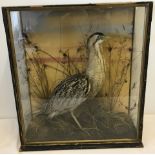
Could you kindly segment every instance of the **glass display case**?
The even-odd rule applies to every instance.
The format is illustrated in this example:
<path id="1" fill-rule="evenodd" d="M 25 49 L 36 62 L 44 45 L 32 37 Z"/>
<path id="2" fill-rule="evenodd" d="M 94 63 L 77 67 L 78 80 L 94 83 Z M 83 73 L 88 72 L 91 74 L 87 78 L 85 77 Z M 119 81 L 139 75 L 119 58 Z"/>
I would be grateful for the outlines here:
<path id="1" fill-rule="evenodd" d="M 18 117 L 21 146 L 20 150 L 70 149 L 98 148 L 117 147 L 142 147 L 142 137 L 143 117 L 145 93 L 148 53 L 150 34 L 150 29 L 152 14 L 152 2 L 142 2 L 140 3 L 100 4 L 72 5 L 66 5 L 19 7 L 3 7 L 3 16 L 5 27 L 9 53 L 10 64 Z"/>

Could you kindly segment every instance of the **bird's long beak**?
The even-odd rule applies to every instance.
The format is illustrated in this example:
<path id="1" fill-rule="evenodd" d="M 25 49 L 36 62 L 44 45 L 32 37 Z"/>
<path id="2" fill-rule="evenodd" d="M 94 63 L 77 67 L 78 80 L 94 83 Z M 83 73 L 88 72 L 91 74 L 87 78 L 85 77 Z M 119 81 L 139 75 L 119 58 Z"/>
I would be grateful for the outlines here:
<path id="1" fill-rule="evenodd" d="M 111 37 L 109 36 L 101 36 L 101 38 L 102 42 L 103 42 Z"/>
<path id="2" fill-rule="evenodd" d="M 112 38 L 109 36 L 104 36 L 103 39 L 106 40 Z"/>

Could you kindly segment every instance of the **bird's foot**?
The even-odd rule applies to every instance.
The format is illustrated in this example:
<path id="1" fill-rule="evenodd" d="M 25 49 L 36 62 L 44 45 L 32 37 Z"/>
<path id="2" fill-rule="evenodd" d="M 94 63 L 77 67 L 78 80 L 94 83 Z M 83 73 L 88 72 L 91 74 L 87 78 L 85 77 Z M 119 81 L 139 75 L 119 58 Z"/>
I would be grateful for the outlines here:
<path id="1" fill-rule="evenodd" d="M 74 111 L 71 111 L 71 115 L 74 120 L 79 128 L 80 128 L 80 130 L 87 134 L 88 136 L 92 136 L 88 133 L 90 132 L 85 131 L 87 130 L 87 128 L 83 128 L 77 119 L 73 112 Z"/>
<path id="2" fill-rule="evenodd" d="M 89 136 L 91 136 L 91 134 L 89 133 L 87 128 L 80 128 L 82 131 L 83 132 Z"/>

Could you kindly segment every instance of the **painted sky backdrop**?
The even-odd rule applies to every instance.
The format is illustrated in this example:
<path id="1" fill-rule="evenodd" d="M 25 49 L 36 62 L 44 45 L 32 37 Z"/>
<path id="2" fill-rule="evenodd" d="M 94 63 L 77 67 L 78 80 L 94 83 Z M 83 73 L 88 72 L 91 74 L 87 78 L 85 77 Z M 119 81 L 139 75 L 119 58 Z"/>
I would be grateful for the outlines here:
<path id="1" fill-rule="evenodd" d="M 131 6 L 131 8 L 107 8 L 87 6 L 83 7 L 73 7 L 69 6 L 71 7 L 54 7 L 48 10 L 28 11 L 22 11 L 22 17 L 23 27 L 24 31 L 31 33 L 42 35 L 43 38 L 49 38 L 49 40 L 47 40 L 47 45 L 52 44 L 52 49 L 59 48 L 72 47 L 77 46 L 77 45 L 83 38 L 85 34 L 97 32 L 101 32 L 105 34 L 114 34 L 127 35 L 132 33 L 133 25 L 133 18 L 134 10 Z"/>

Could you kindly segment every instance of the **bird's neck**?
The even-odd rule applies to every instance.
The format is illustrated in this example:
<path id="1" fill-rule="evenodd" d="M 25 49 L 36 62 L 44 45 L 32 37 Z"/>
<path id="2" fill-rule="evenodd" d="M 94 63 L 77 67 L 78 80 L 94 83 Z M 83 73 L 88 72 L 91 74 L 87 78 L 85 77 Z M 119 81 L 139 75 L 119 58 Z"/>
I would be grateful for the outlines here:
<path id="1" fill-rule="evenodd" d="M 97 43 L 97 45 L 88 47 L 88 49 L 90 53 L 89 55 L 87 68 L 86 73 L 87 74 L 89 78 L 92 83 L 92 88 L 93 86 L 94 95 L 96 92 L 97 94 L 100 89 L 101 89 L 103 81 L 105 75 L 104 74 L 104 61 L 100 52 L 100 47 Z"/>

